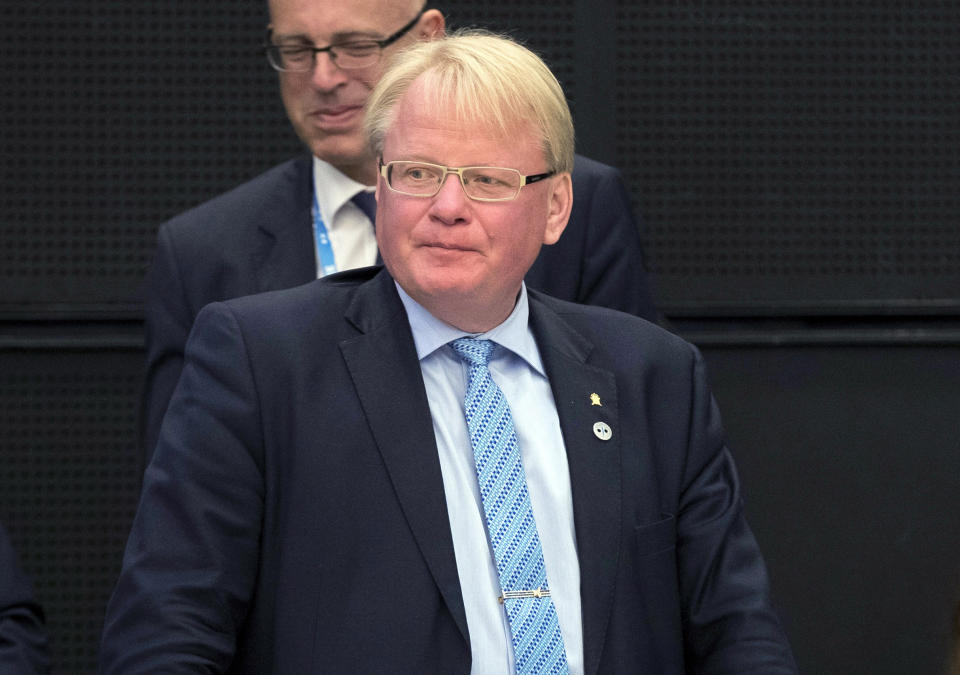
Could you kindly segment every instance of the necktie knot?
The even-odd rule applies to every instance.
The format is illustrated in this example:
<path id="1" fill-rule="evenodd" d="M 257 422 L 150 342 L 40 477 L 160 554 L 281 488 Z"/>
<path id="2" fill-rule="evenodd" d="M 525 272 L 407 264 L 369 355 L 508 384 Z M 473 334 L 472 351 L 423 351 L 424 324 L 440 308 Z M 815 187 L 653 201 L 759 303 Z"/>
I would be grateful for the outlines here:
<path id="1" fill-rule="evenodd" d="M 483 366 L 487 366 L 495 344 L 491 340 L 465 337 L 456 339 L 450 342 L 451 346 L 462 359 L 473 365 Z"/>
<path id="2" fill-rule="evenodd" d="M 365 190 L 361 190 L 350 199 L 368 218 L 373 225 L 376 221 L 376 200 L 374 194 Z"/>

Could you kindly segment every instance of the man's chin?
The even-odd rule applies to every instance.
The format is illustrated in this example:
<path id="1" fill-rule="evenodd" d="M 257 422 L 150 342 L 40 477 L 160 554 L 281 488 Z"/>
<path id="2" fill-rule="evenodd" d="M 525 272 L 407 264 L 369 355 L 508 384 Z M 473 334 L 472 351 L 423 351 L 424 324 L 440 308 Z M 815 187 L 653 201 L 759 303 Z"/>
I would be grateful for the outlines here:
<path id="1" fill-rule="evenodd" d="M 420 299 L 431 302 L 456 303 L 475 296 L 478 286 L 476 279 L 468 275 L 452 273 L 438 274 L 439 270 L 432 270 L 428 273 L 417 275 L 400 281 L 401 286 L 407 291 L 409 295 L 423 304 Z"/>
<path id="2" fill-rule="evenodd" d="M 310 139 L 309 146 L 314 155 L 331 163 L 341 162 L 356 163 L 369 156 L 364 143 L 360 140 L 345 134 L 325 134 L 321 136 L 315 136 Z"/>
<path id="3" fill-rule="evenodd" d="M 376 166 L 375 160 L 369 153 L 364 142 L 348 135 L 327 135 L 321 138 L 313 137 L 308 144 L 313 155 L 330 164 L 356 181 L 369 185 L 375 184 Z"/>

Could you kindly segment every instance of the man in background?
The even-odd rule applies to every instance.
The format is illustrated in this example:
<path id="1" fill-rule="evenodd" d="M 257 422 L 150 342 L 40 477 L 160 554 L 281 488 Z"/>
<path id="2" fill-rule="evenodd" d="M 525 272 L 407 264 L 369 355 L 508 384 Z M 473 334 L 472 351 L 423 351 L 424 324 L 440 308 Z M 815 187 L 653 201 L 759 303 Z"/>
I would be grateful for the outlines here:
<path id="1" fill-rule="evenodd" d="M 444 34 L 445 20 L 439 10 L 426 8 L 420 0 L 270 0 L 267 57 L 279 76 L 280 91 L 289 120 L 311 154 L 283 163 L 237 188 L 172 219 L 160 228 L 155 258 L 146 283 L 146 375 L 140 413 L 140 444 L 145 464 L 152 455 L 161 422 L 182 369 L 184 346 L 197 312 L 210 302 L 299 285 L 331 272 L 376 264 L 379 260 L 373 224 L 376 161 L 367 150 L 360 123 L 367 98 L 389 60 L 400 48 Z M 656 315 L 644 269 L 639 235 L 619 173 L 610 167 L 578 155 L 573 172 L 574 204 L 566 234 L 559 243 L 545 248 L 525 277 L 530 286 L 566 300 L 609 307 L 654 320 Z"/>

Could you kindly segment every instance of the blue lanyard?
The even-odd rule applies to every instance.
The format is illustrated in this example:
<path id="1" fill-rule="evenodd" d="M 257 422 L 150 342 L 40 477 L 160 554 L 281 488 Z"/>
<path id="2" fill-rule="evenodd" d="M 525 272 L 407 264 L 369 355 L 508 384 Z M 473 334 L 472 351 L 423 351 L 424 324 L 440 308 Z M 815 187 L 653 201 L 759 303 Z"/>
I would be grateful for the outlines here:
<path id="1" fill-rule="evenodd" d="M 313 224 L 319 263 L 323 276 L 337 272 L 337 267 L 333 250 L 329 238 L 326 226 L 321 216 L 316 193 L 314 189 L 313 202 Z"/>

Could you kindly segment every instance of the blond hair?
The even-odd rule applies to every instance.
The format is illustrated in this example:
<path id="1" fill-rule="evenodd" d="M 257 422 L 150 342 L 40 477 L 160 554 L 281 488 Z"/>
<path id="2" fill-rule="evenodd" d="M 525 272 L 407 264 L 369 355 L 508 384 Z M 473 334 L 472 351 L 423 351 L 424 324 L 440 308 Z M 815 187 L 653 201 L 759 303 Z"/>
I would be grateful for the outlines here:
<path id="1" fill-rule="evenodd" d="M 395 107 L 414 81 L 422 75 L 428 78 L 435 93 L 437 106 L 454 110 L 457 121 L 492 128 L 506 135 L 525 124 L 531 124 L 538 130 L 545 159 L 550 170 L 558 172 L 573 171 L 574 129 L 568 105 L 559 82 L 542 60 L 531 51 L 510 38 L 471 28 L 434 40 L 419 42 L 396 56 L 373 91 L 368 102 L 364 125 L 368 146 L 375 156 L 381 157 L 386 134 L 393 121 Z"/>

